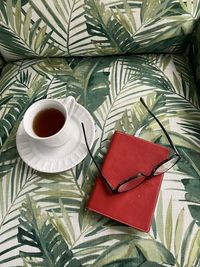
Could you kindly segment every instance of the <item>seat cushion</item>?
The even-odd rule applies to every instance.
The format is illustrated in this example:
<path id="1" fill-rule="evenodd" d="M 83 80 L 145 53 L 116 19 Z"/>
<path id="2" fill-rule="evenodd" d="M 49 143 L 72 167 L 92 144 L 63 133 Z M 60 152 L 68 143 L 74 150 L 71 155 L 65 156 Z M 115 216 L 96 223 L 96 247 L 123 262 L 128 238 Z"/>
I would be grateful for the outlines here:
<path id="1" fill-rule="evenodd" d="M 106 0 L 96 1 L 92 0 L 70 1 L 24 0 L 18 1 L 1 1 L 0 6 L 0 49 L 6 60 L 12 60 L 23 58 L 62 56 L 78 56 L 107 55 L 133 53 L 182 52 L 186 46 L 190 37 L 195 21 L 200 16 L 200 0 L 192 1 L 176 1 L 162 0 L 161 2 L 154 0 L 132 1 L 122 1 Z"/>
<path id="2" fill-rule="evenodd" d="M 182 56 L 162 55 L 133 55 L 135 56 L 38 59 L 21 61 L 8 64 L 4 67 L 0 81 L 1 101 L 0 137 L 1 142 L 0 173 L 0 266 L 21 266 L 24 261 L 27 265 L 54 266 L 79 266 L 83 265 L 92 266 L 142 266 L 164 266 L 161 264 L 184 266 L 196 266 L 199 258 L 200 216 L 200 168 L 199 164 L 200 152 L 200 119 L 199 102 L 187 58 Z M 26 165 L 18 155 L 15 144 L 16 132 L 26 110 L 33 102 L 43 98 L 64 98 L 69 95 L 73 95 L 79 104 L 83 105 L 90 113 L 95 121 L 96 133 L 95 140 L 92 152 L 100 165 L 106 153 L 110 138 L 116 128 L 117 129 L 163 145 L 169 147 L 168 142 L 159 126 L 141 105 L 139 98 L 143 97 L 151 111 L 157 116 L 165 127 L 182 157 L 180 162 L 165 174 L 150 233 L 144 233 L 88 211 L 85 207 L 89 195 L 93 187 L 97 172 L 89 156 L 84 159 L 79 165 L 62 173 L 52 174 L 38 172 Z"/>

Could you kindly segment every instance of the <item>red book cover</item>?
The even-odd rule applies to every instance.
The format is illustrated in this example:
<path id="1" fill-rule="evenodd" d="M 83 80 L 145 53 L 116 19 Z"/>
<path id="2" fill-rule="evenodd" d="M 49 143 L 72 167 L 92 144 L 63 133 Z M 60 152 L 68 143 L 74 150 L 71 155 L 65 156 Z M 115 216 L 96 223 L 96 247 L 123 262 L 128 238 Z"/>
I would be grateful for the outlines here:
<path id="1" fill-rule="evenodd" d="M 163 177 L 163 175 L 155 176 L 145 181 L 135 188 L 129 191 L 121 193 L 112 193 L 99 174 L 96 180 L 95 184 L 87 205 L 88 209 L 113 219 L 142 231 L 148 232 L 150 229 L 154 212 L 156 205 Z M 117 130 L 114 134 L 102 167 L 102 172 L 107 179 L 112 185 L 114 187 L 122 180 L 142 172 L 148 176 L 156 165 L 167 158 L 169 154 L 169 150 L 165 147 L 118 131 Z"/>

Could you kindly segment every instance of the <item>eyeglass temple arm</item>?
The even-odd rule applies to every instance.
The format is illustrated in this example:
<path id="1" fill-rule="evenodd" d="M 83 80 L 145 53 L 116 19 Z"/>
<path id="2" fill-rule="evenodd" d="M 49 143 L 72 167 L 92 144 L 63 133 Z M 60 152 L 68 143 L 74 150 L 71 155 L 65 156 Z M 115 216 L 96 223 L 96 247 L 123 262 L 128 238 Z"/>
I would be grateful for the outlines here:
<path id="1" fill-rule="evenodd" d="M 92 154 L 87 141 L 85 129 L 84 124 L 81 122 L 83 132 L 86 145 L 88 151 L 95 165 L 103 179 L 110 189 L 112 191 L 114 191 L 113 187 L 111 185 L 107 180 L 103 174 L 97 163 Z"/>
<path id="2" fill-rule="evenodd" d="M 168 133 L 167 132 L 164 127 L 158 119 L 150 110 L 144 101 L 142 97 L 141 96 L 140 101 L 141 101 L 143 105 L 151 115 L 156 121 L 159 125 L 163 131 L 171 146 L 177 155 L 179 155 L 179 153 L 176 148 Z"/>

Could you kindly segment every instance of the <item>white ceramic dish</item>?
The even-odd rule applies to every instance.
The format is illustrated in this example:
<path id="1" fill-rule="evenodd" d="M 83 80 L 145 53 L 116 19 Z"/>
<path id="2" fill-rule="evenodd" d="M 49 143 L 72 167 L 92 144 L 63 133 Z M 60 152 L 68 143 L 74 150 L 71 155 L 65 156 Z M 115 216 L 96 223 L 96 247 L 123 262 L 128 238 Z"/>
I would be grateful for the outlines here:
<path id="1" fill-rule="evenodd" d="M 73 167 L 82 161 L 86 156 L 88 152 L 85 143 L 81 125 L 83 121 L 86 132 L 88 143 L 91 148 L 95 138 L 95 128 L 94 121 L 90 114 L 84 107 L 77 103 L 75 103 L 74 111 L 71 117 L 69 125 L 69 129 L 67 133 L 68 137 L 68 141 L 63 145 L 59 147 L 51 148 L 53 147 L 42 146 L 32 139 L 25 133 L 22 121 L 19 127 L 16 138 L 16 143 L 19 154 L 26 164 L 35 169 L 42 172 L 53 173 L 61 172 L 69 169 Z"/>

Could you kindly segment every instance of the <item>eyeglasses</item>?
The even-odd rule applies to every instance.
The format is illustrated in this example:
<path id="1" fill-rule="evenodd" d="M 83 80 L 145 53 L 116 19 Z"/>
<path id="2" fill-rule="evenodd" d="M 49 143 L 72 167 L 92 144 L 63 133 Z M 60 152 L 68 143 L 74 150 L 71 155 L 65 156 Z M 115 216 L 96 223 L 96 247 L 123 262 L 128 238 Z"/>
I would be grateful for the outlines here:
<path id="1" fill-rule="evenodd" d="M 164 127 L 158 119 L 149 109 L 142 98 L 140 98 L 140 100 L 143 105 L 149 113 L 156 121 L 159 125 L 163 131 L 173 151 L 173 155 L 168 157 L 167 159 L 162 161 L 154 167 L 150 174 L 151 175 L 146 175 L 142 172 L 135 175 L 122 180 L 116 187 L 114 187 L 110 184 L 108 180 L 104 175 L 98 165 L 92 154 L 88 144 L 85 129 L 83 122 L 82 124 L 81 122 L 86 146 L 91 157 L 100 174 L 102 178 L 109 188 L 113 193 L 119 193 L 128 191 L 135 188 L 136 187 L 146 180 L 152 178 L 150 177 L 156 176 L 162 174 L 166 172 L 174 166 L 181 158 L 181 157 L 167 132 Z"/>

